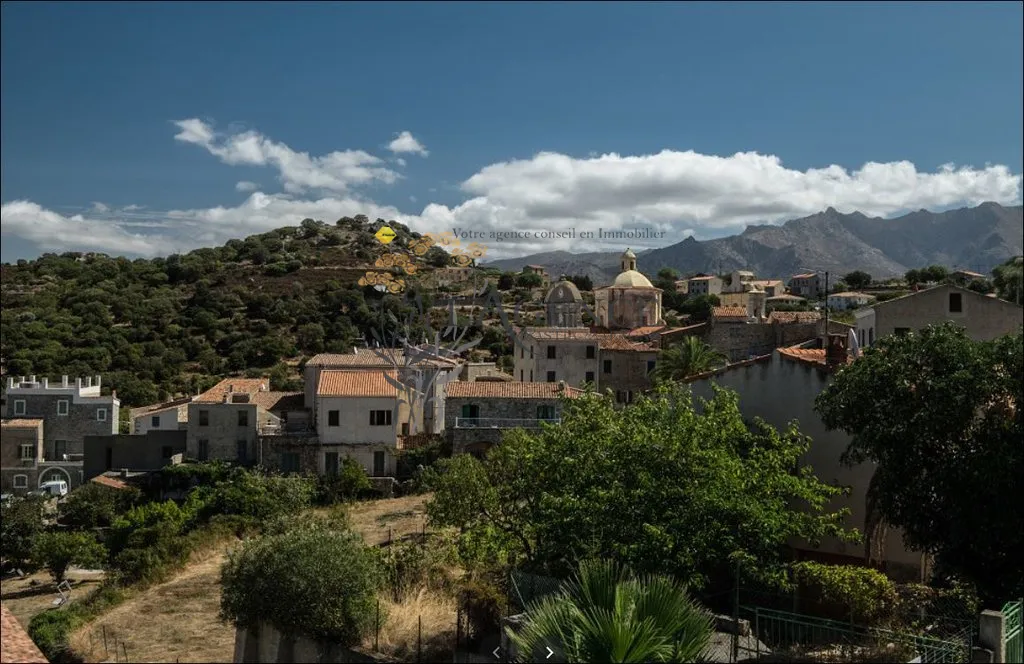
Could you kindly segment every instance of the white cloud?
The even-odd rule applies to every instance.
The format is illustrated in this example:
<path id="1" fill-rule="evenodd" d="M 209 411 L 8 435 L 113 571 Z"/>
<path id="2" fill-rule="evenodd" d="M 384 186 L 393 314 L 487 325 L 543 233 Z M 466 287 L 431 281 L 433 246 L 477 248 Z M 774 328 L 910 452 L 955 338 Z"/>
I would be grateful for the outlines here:
<path id="1" fill-rule="evenodd" d="M 259 184 L 249 181 L 240 181 L 235 184 L 235 189 L 240 192 L 249 192 L 254 191 L 258 188 Z"/>
<path id="2" fill-rule="evenodd" d="M 401 177 L 398 173 L 383 166 L 384 160 L 361 150 L 336 151 L 315 158 L 304 152 L 298 152 L 283 144 L 275 142 L 254 131 L 247 131 L 223 135 L 216 133 L 211 126 L 196 118 L 174 122 L 180 131 L 174 138 L 179 141 L 200 146 L 230 165 L 270 166 L 276 168 L 285 191 L 300 195 L 310 190 L 323 192 L 344 193 L 354 186 L 364 185 L 379 181 L 389 185 Z"/>
<path id="3" fill-rule="evenodd" d="M 96 212 L 100 213 L 104 213 L 109 212 L 110 208 L 105 204 L 101 202 L 92 202 L 92 209 Z"/>
<path id="4" fill-rule="evenodd" d="M 1019 205 L 1022 179 L 1003 166 L 968 167 L 947 165 L 932 173 L 920 172 L 910 162 L 868 163 L 853 172 L 835 165 L 803 171 L 786 168 L 779 158 L 750 152 L 725 157 L 673 151 L 638 156 L 602 155 L 582 159 L 552 152 L 486 166 L 460 185 L 466 200 L 454 207 L 430 202 L 415 216 L 373 201 L 355 191 L 362 185 L 394 182 L 399 175 L 383 167 L 381 159 L 360 151 L 335 152 L 315 158 L 251 131 L 220 136 L 205 122 L 192 118 L 178 122 L 177 140 L 201 146 L 227 164 L 264 165 L 276 167 L 286 192 L 273 195 L 254 191 L 239 206 L 158 211 L 131 206 L 119 209 L 97 206 L 73 216 L 60 215 L 29 201 L 15 201 L 2 206 L 3 233 L 35 242 L 45 250 L 90 250 L 147 255 L 162 254 L 221 243 L 312 218 L 331 222 L 341 217 L 362 214 L 400 221 L 419 231 L 449 231 L 455 227 L 485 232 L 577 230 L 577 240 L 483 240 L 489 247 L 487 259 L 560 249 L 577 252 L 621 249 L 621 241 L 578 240 L 579 232 L 640 228 L 666 231 L 663 239 L 627 242 L 635 248 L 666 246 L 693 234 L 699 239 L 742 231 L 748 223 L 775 223 L 835 207 L 841 212 L 860 211 L 869 215 L 888 216 L 906 210 L 924 208 L 935 210 L 987 201 Z M 241 182 L 235 188 L 246 191 L 251 183 Z"/>
<path id="5" fill-rule="evenodd" d="M 397 158 L 394 160 L 399 166 L 404 167 L 407 165 L 407 161 L 403 158 Z"/>
<path id="6" fill-rule="evenodd" d="M 402 131 L 398 136 L 389 143 L 388 149 L 394 153 L 409 153 L 418 154 L 425 157 L 430 154 L 423 144 L 418 141 L 409 131 Z"/>

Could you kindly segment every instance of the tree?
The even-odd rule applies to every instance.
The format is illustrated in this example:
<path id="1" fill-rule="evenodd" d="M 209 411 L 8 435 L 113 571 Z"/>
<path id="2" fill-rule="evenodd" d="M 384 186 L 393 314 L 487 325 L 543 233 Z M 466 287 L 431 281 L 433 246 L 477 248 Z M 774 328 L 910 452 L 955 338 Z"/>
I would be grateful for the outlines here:
<path id="1" fill-rule="evenodd" d="M 657 273 L 654 285 L 664 291 L 674 293 L 676 290 L 676 282 L 680 277 L 679 273 L 672 268 L 664 267 Z"/>
<path id="2" fill-rule="evenodd" d="M 438 268 L 442 268 L 450 265 L 451 261 L 450 255 L 440 246 L 434 245 L 428 250 L 424 256 L 424 258 L 429 265 Z"/>
<path id="3" fill-rule="evenodd" d="M 544 661 L 550 645 L 558 648 L 567 663 L 607 662 L 700 662 L 708 647 L 713 630 L 713 618 L 690 597 L 684 585 L 667 576 L 638 577 L 616 563 L 608 561 L 589 561 L 581 564 L 576 576 L 561 586 L 558 592 L 528 607 L 523 625 L 519 630 L 507 629 L 508 637 L 516 647 L 521 661 Z"/>
<path id="4" fill-rule="evenodd" d="M 106 557 L 106 550 L 90 533 L 58 531 L 41 533 L 36 537 L 33 549 L 33 559 L 49 571 L 55 582 L 59 583 L 64 580 L 67 569 L 73 564 L 81 567 L 92 568 L 101 565 Z"/>
<path id="5" fill-rule="evenodd" d="M 265 621 L 284 633 L 331 641 L 343 646 L 357 645 L 373 626 L 375 618 L 375 596 L 380 582 L 372 553 L 363 543 L 359 535 L 348 531 L 337 531 L 316 522 L 301 522 L 293 530 L 246 541 L 239 549 L 232 551 L 222 569 L 221 617 L 241 627 L 254 628 Z"/>
<path id="6" fill-rule="evenodd" d="M 925 280 L 923 276 L 919 270 L 915 269 L 911 269 L 905 273 L 905 280 L 909 286 L 914 286 L 919 283 Z"/>
<path id="7" fill-rule="evenodd" d="M 662 350 L 655 367 L 654 375 L 658 380 L 669 381 L 681 381 L 691 376 L 709 371 L 725 365 L 728 361 L 727 356 L 704 343 L 698 336 L 686 336 L 681 343 Z"/>
<path id="8" fill-rule="evenodd" d="M 593 282 L 590 276 L 586 275 L 573 275 L 568 279 L 576 285 L 579 290 L 584 292 L 593 290 Z"/>
<path id="9" fill-rule="evenodd" d="M 793 427 L 782 433 L 759 422 L 749 428 L 740 414 L 736 394 L 719 389 L 714 400 L 694 405 L 689 389 L 676 385 L 661 385 L 626 409 L 616 409 L 611 399 L 593 394 L 564 400 L 562 424 L 531 433 L 522 430 L 510 431 L 482 462 L 466 454 L 438 461 L 426 474 L 425 485 L 435 491 L 427 510 L 432 523 L 459 528 L 463 540 L 502 548 L 513 563 L 545 573 L 568 573 L 579 561 L 590 558 L 616 559 L 642 573 L 668 573 L 697 588 L 716 580 L 731 585 L 730 554 L 742 553 L 757 561 L 757 571 L 768 579 L 780 573 L 787 539 L 798 536 L 812 541 L 826 535 L 842 535 L 842 512 L 827 512 L 827 501 L 842 491 L 823 484 L 797 462 L 810 443 Z"/>
<path id="10" fill-rule="evenodd" d="M 524 288 L 531 288 L 540 287 L 543 283 L 543 278 L 538 274 L 530 272 L 531 273 L 521 273 L 517 278 L 517 286 Z"/>
<path id="11" fill-rule="evenodd" d="M 920 273 L 924 281 L 930 283 L 940 283 L 947 279 L 949 275 L 948 269 L 940 265 L 932 265 L 921 270 Z"/>
<path id="12" fill-rule="evenodd" d="M 507 291 L 513 289 L 515 286 L 515 273 L 505 272 L 500 275 L 498 279 L 498 289 L 501 291 Z"/>
<path id="13" fill-rule="evenodd" d="M 698 322 L 708 320 L 711 316 L 713 308 L 721 305 L 721 300 L 717 295 L 711 294 L 693 297 L 689 297 L 680 304 L 678 308 L 680 313 L 690 315 L 693 321 Z"/>
<path id="14" fill-rule="evenodd" d="M 858 290 L 862 289 L 870 285 L 872 281 L 871 275 L 861 270 L 856 270 L 845 275 L 842 279 L 851 288 Z"/>
<path id="15" fill-rule="evenodd" d="M 0 556 L 18 568 L 26 566 L 32 560 L 32 552 L 35 539 L 43 529 L 43 513 L 45 500 L 39 496 L 14 497 L 0 502 Z"/>
<path id="16" fill-rule="evenodd" d="M 118 489 L 91 482 L 74 490 L 58 506 L 59 521 L 64 525 L 79 529 L 88 529 L 100 527 L 109 527 L 123 513 L 131 509 L 141 499 L 141 493 L 135 486 Z"/>
<path id="17" fill-rule="evenodd" d="M 1002 299 L 1020 304 L 1024 301 L 1022 294 L 1024 290 L 1024 257 L 1019 256 L 1010 259 L 993 269 L 993 284 L 999 297 Z"/>
<path id="18" fill-rule="evenodd" d="M 902 530 L 907 545 L 934 555 L 939 567 L 976 584 L 982 597 L 994 601 L 1024 593 L 1024 562 L 1014 552 L 1024 545 L 1020 524 L 1024 519 L 1024 503 L 1007 497 L 1024 494 L 1021 409 L 1024 366 L 1024 335 L 1019 332 L 992 342 L 973 342 L 960 327 L 948 323 L 913 334 L 883 338 L 854 363 L 840 372 L 817 399 L 816 406 L 828 428 L 844 430 L 853 437 L 843 461 L 851 465 L 867 461 L 878 465 L 869 488 L 869 511 Z"/>

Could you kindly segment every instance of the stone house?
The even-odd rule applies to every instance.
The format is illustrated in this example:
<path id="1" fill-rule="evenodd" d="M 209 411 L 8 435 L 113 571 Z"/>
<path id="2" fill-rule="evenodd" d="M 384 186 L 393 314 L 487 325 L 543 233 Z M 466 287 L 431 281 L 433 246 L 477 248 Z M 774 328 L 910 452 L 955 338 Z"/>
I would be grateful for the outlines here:
<path id="1" fill-rule="evenodd" d="M 771 280 L 754 280 L 749 283 L 750 288 L 760 290 L 764 292 L 768 298 L 779 296 L 784 294 L 785 290 L 785 286 L 782 280 L 769 279 Z"/>
<path id="2" fill-rule="evenodd" d="M 323 454 L 321 472 L 331 473 L 336 468 L 342 455 L 356 459 L 372 477 L 393 476 L 395 469 L 395 456 L 402 436 L 411 435 L 413 419 L 422 419 L 422 402 L 410 387 L 400 389 L 393 383 L 398 382 L 398 372 L 394 370 L 329 370 L 321 373 L 317 393 L 317 429 L 320 449 Z M 283 464 L 286 471 L 291 469 L 290 464 Z"/>
<path id="3" fill-rule="evenodd" d="M 115 394 L 101 395 L 101 376 L 78 378 L 72 383 L 63 375 L 61 382 L 51 384 L 47 378 L 36 379 L 35 375 L 16 381 L 12 376 L 8 380 L 3 417 L 17 420 L 41 420 L 42 450 L 41 461 L 34 481 L 29 472 L 28 480 L 38 483 L 53 480 L 66 480 L 71 488 L 83 482 L 82 460 L 84 452 L 84 438 L 88 435 L 108 435 L 118 433 L 120 403 Z"/>
<path id="4" fill-rule="evenodd" d="M 750 289 L 751 283 L 755 280 L 756 276 L 752 271 L 746 270 L 735 270 L 729 274 L 730 277 L 728 285 L 723 288 L 723 292 L 732 292 L 736 293 L 743 292 Z"/>
<path id="5" fill-rule="evenodd" d="M 131 418 L 131 424 L 130 433 L 135 434 L 145 434 L 151 430 L 157 430 L 170 431 L 187 428 L 188 414 L 188 404 L 192 402 L 193 396 L 184 396 L 169 401 L 133 409 L 130 414 Z"/>
<path id="6" fill-rule="evenodd" d="M 690 296 L 695 297 L 703 295 L 720 295 L 723 291 L 723 283 L 721 278 L 716 276 L 699 276 L 687 280 L 687 292 Z"/>
<path id="7" fill-rule="evenodd" d="M 210 460 L 233 461 L 244 465 L 255 462 L 257 455 L 257 435 L 261 427 L 279 425 L 279 418 L 260 406 L 255 397 L 259 393 L 268 391 L 269 378 L 226 378 L 188 404 L 187 435 L 187 456 L 201 461 Z"/>
<path id="8" fill-rule="evenodd" d="M 794 275 L 789 282 L 789 290 L 791 294 L 796 295 L 810 299 L 816 299 L 823 294 L 823 282 L 819 274 L 815 273 L 805 273 Z"/>
<path id="9" fill-rule="evenodd" d="M 522 274 L 535 274 L 541 277 L 543 287 L 548 287 L 550 283 L 550 277 L 543 266 L 539 265 L 525 265 L 522 270 Z"/>
<path id="10" fill-rule="evenodd" d="M 455 453 L 467 452 L 482 457 L 490 447 L 500 442 L 504 432 L 518 428 L 539 430 L 545 423 L 557 424 L 561 417 L 561 397 L 575 398 L 584 392 L 563 383 L 525 382 L 451 382 L 445 386 L 447 406 L 445 433 Z"/>
<path id="11" fill-rule="evenodd" d="M 827 305 L 830 310 L 843 311 L 860 307 L 868 304 L 875 300 L 874 296 L 868 294 L 856 292 L 840 292 L 827 295 Z"/>
<path id="12" fill-rule="evenodd" d="M 828 431 L 814 408 L 814 400 L 830 381 L 834 372 L 850 361 L 843 334 L 830 335 L 831 354 L 824 348 L 818 348 L 819 339 L 797 346 L 777 348 L 770 353 L 694 379 L 690 385 L 695 398 L 713 398 L 712 384 L 738 392 L 741 414 L 747 421 L 759 417 L 778 430 L 785 430 L 791 422 L 796 421 L 802 434 L 809 435 L 813 442 L 801 461 L 812 468 L 816 476 L 824 482 L 850 488 L 851 494 L 834 498 L 828 509 L 849 508 L 845 526 L 865 532 L 868 521 L 866 494 L 875 466 L 866 462 L 849 469 L 839 462 L 851 440 L 843 431 Z M 883 569 L 894 576 L 920 581 L 926 566 L 924 556 L 905 547 L 898 531 L 890 531 L 885 538 L 869 528 L 872 534 L 870 551 L 867 543 L 852 544 L 829 538 L 816 547 L 802 541 L 790 542 L 802 558 L 832 562 L 863 563 L 869 560 L 880 563 Z"/>
<path id="13" fill-rule="evenodd" d="M 901 334 L 920 330 L 930 325 L 950 321 L 964 328 L 970 338 L 977 340 L 990 340 L 1018 331 L 1024 322 L 1024 307 L 1001 299 L 986 296 L 955 285 L 945 284 L 922 290 L 855 311 L 855 325 L 858 341 L 862 347 L 871 346 L 879 339 L 892 334 Z"/>
<path id="14" fill-rule="evenodd" d="M 304 368 L 304 405 L 309 410 L 313 422 L 318 421 L 317 406 L 317 394 L 321 373 L 330 370 L 393 370 L 402 382 L 422 392 L 425 411 L 422 419 L 417 420 L 418 431 L 436 434 L 441 432 L 444 420 L 444 398 L 440 387 L 445 383 L 456 378 L 461 368 L 459 359 L 438 356 L 427 349 L 411 348 L 409 353 L 401 349 L 376 348 L 372 349 L 356 349 L 350 354 L 325 353 L 316 355 L 307 362 Z"/>

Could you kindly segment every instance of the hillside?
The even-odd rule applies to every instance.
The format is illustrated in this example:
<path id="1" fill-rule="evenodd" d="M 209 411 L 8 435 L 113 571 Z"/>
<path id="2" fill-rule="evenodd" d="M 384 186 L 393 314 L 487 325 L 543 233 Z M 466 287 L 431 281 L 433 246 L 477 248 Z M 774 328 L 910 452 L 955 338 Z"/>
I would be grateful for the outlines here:
<path id="1" fill-rule="evenodd" d="M 391 327 L 381 307 L 400 316 L 408 309 L 402 299 L 356 283 L 385 249 L 372 234 L 386 222 L 359 216 L 329 224 L 307 219 L 302 224 L 166 258 L 132 260 L 97 254 L 53 254 L 0 267 L 0 370 L 4 375 L 75 376 L 103 374 L 105 386 L 113 386 L 125 407 L 142 405 L 176 393 L 194 393 L 214 383 L 220 376 L 245 371 L 270 376 L 275 389 L 296 389 L 294 365 L 300 357 L 323 351 L 347 352 L 365 339 L 373 339 L 372 330 Z M 419 272 L 408 279 L 410 291 L 434 266 L 447 264 L 450 257 L 438 246 L 417 260 Z M 398 235 L 390 247 L 406 247 L 418 234 L 395 222 L 389 222 Z"/>
<path id="2" fill-rule="evenodd" d="M 749 226 L 741 234 L 702 242 L 689 238 L 673 245 L 638 254 L 638 268 L 651 275 L 663 267 L 671 267 L 683 273 L 727 271 L 744 268 L 763 276 L 784 278 L 807 269 L 828 270 L 839 273 L 861 269 L 878 278 L 900 275 L 910 269 L 935 264 L 987 273 L 998 264 L 1013 256 L 1024 253 L 1024 206 L 1004 207 L 995 203 L 985 203 L 979 206 L 936 213 L 922 210 L 891 219 L 869 217 L 858 212 L 842 214 L 833 209 L 778 225 Z M 610 283 L 617 273 L 620 250 L 576 255 L 565 252 L 552 252 L 499 261 L 487 265 L 505 269 L 519 269 L 526 263 L 543 265 L 552 274 L 587 274 L 599 285 Z"/>

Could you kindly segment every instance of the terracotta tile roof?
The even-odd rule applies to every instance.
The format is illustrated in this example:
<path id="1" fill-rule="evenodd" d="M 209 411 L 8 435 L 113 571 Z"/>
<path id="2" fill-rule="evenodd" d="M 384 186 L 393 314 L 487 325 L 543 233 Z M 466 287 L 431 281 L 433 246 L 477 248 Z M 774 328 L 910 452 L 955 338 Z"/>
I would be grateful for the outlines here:
<path id="1" fill-rule="evenodd" d="M 386 377 L 396 378 L 396 371 L 362 370 L 327 370 L 321 373 L 317 392 L 317 396 L 340 397 L 397 397 L 398 389 L 388 381 Z"/>
<path id="2" fill-rule="evenodd" d="M 795 275 L 790 279 L 807 279 L 816 277 L 818 275 L 815 273 L 804 273 Z"/>
<path id="3" fill-rule="evenodd" d="M 734 306 L 721 306 L 719 307 L 714 307 L 712 313 L 713 318 L 718 319 L 740 318 L 744 320 L 748 318 L 748 313 L 746 307 Z"/>
<path id="4" fill-rule="evenodd" d="M 770 323 L 787 324 L 798 323 L 810 323 L 819 321 L 822 318 L 820 312 L 815 311 L 805 312 L 784 312 L 774 311 L 769 314 L 767 321 Z"/>
<path id="5" fill-rule="evenodd" d="M 711 276 L 699 276 L 697 277 L 693 277 L 688 280 L 689 281 L 702 281 L 714 279 L 718 278 L 719 277 Z"/>
<path id="6" fill-rule="evenodd" d="M 178 407 L 189 403 L 193 400 L 193 396 L 187 396 L 164 402 L 131 409 L 130 414 L 131 418 L 138 417 L 150 413 Z"/>
<path id="7" fill-rule="evenodd" d="M 789 359 L 807 364 L 825 366 L 826 364 L 826 350 L 821 348 L 810 348 L 786 347 L 777 349 L 781 356 Z"/>
<path id="8" fill-rule="evenodd" d="M 555 382 L 548 383 L 540 382 L 467 382 L 459 381 L 446 384 L 445 389 L 447 398 L 490 398 L 513 399 L 553 399 L 563 395 L 570 397 L 576 397 L 583 394 L 582 390 Z"/>
<path id="9" fill-rule="evenodd" d="M 952 273 L 955 275 L 962 275 L 974 278 L 984 279 L 986 276 L 982 274 L 971 271 L 965 270 L 958 270 Z"/>
<path id="10" fill-rule="evenodd" d="M 36 428 L 44 422 L 44 419 L 34 418 L 13 418 L 0 420 L 0 427 L 5 428 Z"/>
<path id="11" fill-rule="evenodd" d="M 805 301 L 806 298 L 799 296 L 788 294 L 782 294 L 766 298 L 766 302 L 781 301 Z"/>
<path id="12" fill-rule="evenodd" d="M 512 375 L 498 371 L 494 371 L 490 373 L 476 377 L 475 381 L 489 381 L 493 382 L 514 381 L 514 377 Z"/>
<path id="13" fill-rule="evenodd" d="M 5 663 L 9 662 L 30 663 L 47 663 L 48 661 L 28 635 L 23 627 L 5 605 L 0 605 L 0 661 Z"/>
<path id="14" fill-rule="evenodd" d="M 224 396 L 230 393 L 244 393 L 252 395 L 260 391 L 265 391 L 269 384 L 269 378 L 226 378 L 196 398 L 195 402 L 208 403 L 220 403 L 224 401 Z"/>
<path id="15" fill-rule="evenodd" d="M 668 329 L 666 325 L 653 325 L 649 326 L 643 326 L 635 328 L 627 332 L 625 336 L 647 336 Z"/>
<path id="16" fill-rule="evenodd" d="M 635 342 L 629 339 L 624 334 L 610 334 L 599 338 L 598 345 L 601 350 L 622 351 L 634 351 L 639 352 L 657 350 L 657 346 L 652 346 L 651 344 Z"/>
<path id="17" fill-rule="evenodd" d="M 851 297 L 868 298 L 872 298 L 873 296 L 864 293 L 847 291 L 845 292 L 833 293 L 828 297 L 839 297 L 846 298 Z"/>
<path id="18" fill-rule="evenodd" d="M 752 285 L 761 286 L 777 286 L 775 287 L 783 286 L 782 280 L 776 280 L 754 280 L 750 282 Z"/>
<path id="19" fill-rule="evenodd" d="M 91 482 L 116 489 L 124 489 L 129 488 L 129 485 L 121 480 L 103 475 L 98 475 L 90 480 Z"/>
<path id="20" fill-rule="evenodd" d="M 304 410 L 304 392 L 299 392 L 267 391 L 256 393 L 250 401 L 269 411 Z"/>

